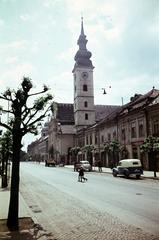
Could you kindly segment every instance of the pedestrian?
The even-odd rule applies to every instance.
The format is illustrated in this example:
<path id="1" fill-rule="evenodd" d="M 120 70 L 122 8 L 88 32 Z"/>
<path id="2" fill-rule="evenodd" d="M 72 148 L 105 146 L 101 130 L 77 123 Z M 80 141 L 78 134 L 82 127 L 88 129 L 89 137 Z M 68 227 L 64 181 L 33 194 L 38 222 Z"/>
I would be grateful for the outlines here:
<path id="1" fill-rule="evenodd" d="M 79 171 L 78 180 L 80 182 L 84 182 L 82 181 L 83 179 L 85 183 L 85 181 L 89 180 L 85 177 L 84 176 L 84 169 L 81 167 Z"/>
<path id="2" fill-rule="evenodd" d="M 98 168 L 99 172 L 102 172 L 102 163 L 100 159 L 98 162 Z"/>
<path id="3" fill-rule="evenodd" d="M 74 165 L 74 171 L 76 171 L 76 166 L 77 162 L 75 160 Z"/>

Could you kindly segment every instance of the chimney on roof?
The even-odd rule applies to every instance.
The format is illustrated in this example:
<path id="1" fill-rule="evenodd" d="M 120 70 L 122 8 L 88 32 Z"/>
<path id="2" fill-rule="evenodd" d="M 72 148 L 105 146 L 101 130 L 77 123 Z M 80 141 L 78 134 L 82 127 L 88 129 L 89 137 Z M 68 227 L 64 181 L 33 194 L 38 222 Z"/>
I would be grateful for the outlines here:
<path id="1" fill-rule="evenodd" d="M 130 100 L 131 102 L 136 100 L 141 96 L 143 95 L 141 94 L 139 94 L 135 93 L 133 97 L 130 98 Z"/>

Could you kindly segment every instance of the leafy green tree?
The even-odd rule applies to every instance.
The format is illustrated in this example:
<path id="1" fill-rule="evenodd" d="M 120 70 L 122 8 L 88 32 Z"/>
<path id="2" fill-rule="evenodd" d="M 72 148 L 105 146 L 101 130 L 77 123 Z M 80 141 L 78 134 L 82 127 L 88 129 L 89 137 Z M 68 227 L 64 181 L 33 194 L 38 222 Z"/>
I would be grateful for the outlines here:
<path id="1" fill-rule="evenodd" d="M 159 137 L 156 137 L 150 136 L 146 138 L 144 142 L 140 147 L 141 152 L 145 152 L 150 154 L 151 156 L 151 160 L 155 161 L 154 162 L 154 177 L 158 176 L 156 175 L 157 169 L 157 163 L 156 154 L 159 153 Z"/>
<path id="2" fill-rule="evenodd" d="M 19 185 L 20 155 L 22 144 L 22 140 L 23 136 L 29 133 L 37 134 L 38 125 L 46 116 L 49 111 L 53 109 L 52 98 L 53 98 L 51 94 L 45 94 L 49 90 L 44 84 L 43 90 L 35 93 L 32 93 L 33 86 L 30 78 L 24 76 L 20 86 L 17 90 L 12 90 L 8 88 L 4 93 L 0 95 L 0 99 L 5 101 L 9 103 L 10 109 L 1 108 L 2 113 L 6 113 L 12 116 L 8 124 L 1 122 L 0 125 L 10 131 L 12 135 L 13 139 L 13 148 L 12 165 L 11 184 L 11 188 L 9 208 L 8 214 L 7 225 L 9 229 L 14 230 L 19 228 L 18 214 L 19 202 Z M 32 97 L 36 97 L 37 95 L 41 95 L 35 101 Z"/>
<path id="3" fill-rule="evenodd" d="M 119 144 L 118 140 L 112 140 L 112 142 L 110 144 L 110 149 L 112 153 L 115 164 L 117 164 L 117 163 L 119 159 L 120 146 L 120 142 Z"/>
<path id="4" fill-rule="evenodd" d="M 81 149 L 81 148 L 77 146 L 70 149 L 71 154 L 74 158 L 74 162 L 77 162 L 77 156 L 79 152 Z"/>
<path id="5" fill-rule="evenodd" d="M 120 142 L 119 144 L 118 140 L 113 140 L 110 142 L 108 142 L 104 144 L 104 151 L 108 153 L 111 153 L 112 155 L 113 160 L 111 164 L 112 165 L 111 167 L 115 166 L 117 163 L 119 158 L 120 146 Z"/>
<path id="6" fill-rule="evenodd" d="M 95 149 L 93 145 L 85 145 L 82 149 L 83 152 L 86 152 L 87 155 L 87 159 L 92 167 L 93 164 L 92 153 L 92 151 Z"/>
<path id="7" fill-rule="evenodd" d="M 2 162 L 2 188 L 3 188 L 7 187 L 8 183 L 7 178 L 8 178 L 7 174 L 8 172 L 7 170 L 9 158 L 12 152 L 12 137 L 11 132 L 7 131 L 2 135 L 2 137 L 0 139 L 0 150 Z"/>
<path id="8" fill-rule="evenodd" d="M 108 143 L 104 143 L 104 151 L 108 153 L 111 151 L 111 147 L 109 141 Z"/>

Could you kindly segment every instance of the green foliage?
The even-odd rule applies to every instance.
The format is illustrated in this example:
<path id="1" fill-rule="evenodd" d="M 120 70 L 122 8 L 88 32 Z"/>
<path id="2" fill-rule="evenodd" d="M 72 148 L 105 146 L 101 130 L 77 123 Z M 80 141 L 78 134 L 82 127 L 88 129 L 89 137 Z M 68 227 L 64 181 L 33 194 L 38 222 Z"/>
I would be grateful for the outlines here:
<path id="1" fill-rule="evenodd" d="M 91 153 L 93 149 L 94 150 L 95 149 L 93 145 L 84 145 L 86 146 L 82 147 L 82 151 L 84 152 Z"/>
<path id="2" fill-rule="evenodd" d="M 79 147 L 74 147 L 70 149 L 71 154 L 75 156 L 77 156 L 78 152 L 82 149 Z"/>
<path id="3" fill-rule="evenodd" d="M 35 110 L 38 111 L 44 110 L 44 109 L 46 106 L 49 100 L 52 100 L 52 95 L 48 94 L 46 95 L 48 96 L 43 97 L 43 96 L 36 100 L 35 99 L 34 106 Z"/>
<path id="4" fill-rule="evenodd" d="M 144 142 L 140 147 L 141 152 L 159 152 L 159 137 L 156 137 L 150 136 L 146 138 Z"/>
<path id="5" fill-rule="evenodd" d="M 120 150 L 120 142 L 119 144 L 118 140 L 114 140 L 110 143 L 111 151 L 114 152 L 119 152 Z"/>
<path id="6" fill-rule="evenodd" d="M 109 151 L 110 153 L 111 149 L 110 143 L 105 143 L 104 146 L 104 151 L 108 153 Z"/>
<path id="7" fill-rule="evenodd" d="M 113 141 L 104 144 L 104 151 L 109 152 L 113 152 L 116 153 L 114 152 L 118 153 L 120 150 L 120 142 L 119 144 L 118 140 L 111 140 Z"/>
<path id="8" fill-rule="evenodd" d="M 26 93 L 28 93 L 33 86 L 30 78 L 26 77 L 24 77 L 23 80 L 22 85 L 21 83 L 23 91 Z"/>
<path id="9" fill-rule="evenodd" d="M 12 146 L 13 142 L 11 132 L 7 131 L 1 136 L 0 141 L 0 153 L 4 155 L 9 154 L 7 153 L 11 154 L 12 152 Z"/>
<path id="10" fill-rule="evenodd" d="M 11 91 L 9 87 L 3 94 L 3 97 L 7 97 L 6 98 L 11 96 Z"/>

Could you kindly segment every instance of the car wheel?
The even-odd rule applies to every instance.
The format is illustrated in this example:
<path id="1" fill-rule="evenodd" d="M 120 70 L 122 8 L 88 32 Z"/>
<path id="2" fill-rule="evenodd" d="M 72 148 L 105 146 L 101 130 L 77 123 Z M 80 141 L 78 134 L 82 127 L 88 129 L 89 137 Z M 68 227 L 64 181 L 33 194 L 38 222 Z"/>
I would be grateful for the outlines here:
<path id="1" fill-rule="evenodd" d="M 128 172 L 124 172 L 126 173 L 124 174 L 126 178 L 129 178 L 129 173 Z"/>
<path id="2" fill-rule="evenodd" d="M 139 179 L 140 179 L 140 175 L 136 175 L 136 178 Z"/>
<path id="3" fill-rule="evenodd" d="M 113 172 L 113 176 L 116 177 L 117 177 L 117 173 L 115 172 Z"/>

